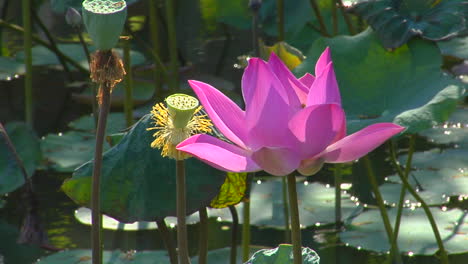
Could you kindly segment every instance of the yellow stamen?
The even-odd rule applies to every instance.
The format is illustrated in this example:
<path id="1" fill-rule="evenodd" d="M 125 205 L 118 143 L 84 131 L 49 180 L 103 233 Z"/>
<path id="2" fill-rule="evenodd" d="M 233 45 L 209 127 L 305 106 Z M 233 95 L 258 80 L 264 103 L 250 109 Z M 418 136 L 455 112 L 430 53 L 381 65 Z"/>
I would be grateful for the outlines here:
<path id="1" fill-rule="evenodd" d="M 149 128 L 146 130 L 157 130 L 152 136 L 156 139 L 151 143 L 151 147 L 161 149 L 161 155 L 164 157 L 169 157 L 178 160 L 189 159 L 190 155 L 180 151 L 176 150 L 176 145 L 193 135 L 203 133 L 212 133 L 212 123 L 205 114 L 198 114 L 202 108 L 202 105 L 196 109 L 191 119 L 184 128 L 176 128 L 173 123 L 173 119 L 169 111 L 162 103 L 157 103 L 153 108 L 151 112 L 155 125 L 155 127 Z"/>

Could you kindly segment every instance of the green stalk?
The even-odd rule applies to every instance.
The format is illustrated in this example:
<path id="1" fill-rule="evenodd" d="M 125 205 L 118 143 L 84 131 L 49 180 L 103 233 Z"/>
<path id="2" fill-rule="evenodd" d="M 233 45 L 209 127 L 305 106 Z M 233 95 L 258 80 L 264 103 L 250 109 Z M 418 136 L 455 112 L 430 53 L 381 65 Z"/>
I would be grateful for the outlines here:
<path id="1" fill-rule="evenodd" d="M 277 0 L 277 17 L 278 35 L 278 40 L 279 42 L 284 41 L 285 37 L 284 22 L 284 0 Z"/>
<path id="2" fill-rule="evenodd" d="M 441 260 L 441 263 L 446 264 L 450 263 L 449 262 L 448 256 L 444 246 L 443 243 L 441 236 L 434 218 L 428 206 L 415 190 L 409 183 L 406 178 L 399 175 L 401 180 L 408 190 L 412 195 L 421 205 L 430 223 L 432 229 L 439 248 L 439 252 Z"/>
<path id="3" fill-rule="evenodd" d="M 338 33 L 338 27 L 337 10 L 337 0 L 331 0 L 332 2 L 332 22 L 333 34 L 335 37 Z"/>
<path id="4" fill-rule="evenodd" d="M 130 47 L 130 39 L 126 39 L 128 40 L 123 41 L 124 61 L 124 65 L 126 73 L 125 80 L 125 93 L 124 110 L 126 122 L 126 126 L 129 127 L 133 125 L 133 80 L 131 64 Z"/>
<path id="5" fill-rule="evenodd" d="M 95 148 L 92 181 L 92 195 L 91 199 L 92 219 L 92 260 L 93 264 L 102 264 L 102 252 L 103 248 L 101 236 L 102 226 L 102 222 L 100 198 L 100 179 L 102 164 L 103 145 L 108 114 L 110 107 L 110 88 L 108 84 L 102 83 L 100 88 L 102 91 L 102 102 L 99 113 L 98 125 L 97 127 Z"/>
<path id="6" fill-rule="evenodd" d="M 26 68 L 24 89 L 25 95 L 25 117 L 26 123 L 32 127 L 33 125 L 33 101 L 32 78 L 32 36 L 31 13 L 31 0 L 22 0 L 22 15 L 24 31 L 23 32 L 23 38 L 24 60 L 25 68 Z"/>
<path id="7" fill-rule="evenodd" d="M 384 225 L 387 235 L 390 245 L 391 243 L 390 255 L 390 259 L 394 256 L 396 263 L 401 263 L 401 258 L 396 241 L 393 238 L 393 233 L 389 218 L 384 204 L 383 199 L 379 190 L 377 182 L 371 162 L 367 154 L 363 159 L 365 165 L 368 173 L 367 173 L 370 184 L 371 184 L 374 195 L 377 202 Z"/>
<path id="8" fill-rule="evenodd" d="M 178 260 L 177 259 L 177 254 L 175 245 L 171 235 L 164 220 L 156 220 L 157 225 L 161 236 L 169 255 L 170 261 L 171 264 L 177 264 Z"/>
<path id="9" fill-rule="evenodd" d="M 284 208 L 285 228 L 285 243 L 291 243 L 291 233 L 290 229 L 289 212 L 288 195 L 287 186 L 286 177 L 282 177 L 282 196 Z"/>
<path id="10" fill-rule="evenodd" d="M 351 35 L 355 35 L 356 34 L 356 30 L 354 28 L 352 24 L 352 22 L 349 15 L 346 11 L 344 6 L 342 0 L 336 0 L 344 18 L 346 24 L 349 32 Z"/>
<path id="11" fill-rule="evenodd" d="M 310 0 L 310 4 L 314 12 L 314 13 L 318 20 L 320 28 L 320 31 L 323 36 L 330 36 L 330 35 L 327 31 L 324 21 L 319 8 L 316 2 L 316 0 Z"/>
<path id="12" fill-rule="evenodd" d="M 253 44 L 254 56 L 256 57 L 260 57 L 259 36 L 258 38 L 258 9 L 254 8 L 253 10 L 252 23 L 252 34 Z"/>
<path id="13" fill-rule="evenodd" d="M 230 264 L 236 264 L 237 250 L 237 245 L 238 241 L 237 236 L 239 223 L 239 219 L 236 208 L 232 205 L 230 205 L 229 208 L 233 221 L 232 228 L 231 237 L 231 241 L 230 260 Z"/>
<path id="14" fill-rule="evenodd" d="M 89 71 L 84 68 L 79 64 L 68 56 L 63 53 L 59 50 L 55 53 L 61 57 L 81 72 L 87 75 L 89 75 Z M 25 34 L 26 30 L 24 28 L 17 25 L 11 24 L 1 19 L 0 20 L 0 26 L 3 26 L 14 31 Z M 31 35 L 33 41 L 45 47 L 50 50 L 50 51 L 55 52 L 51 45 L 37 36 L 35 35 Z"/>
<path id="15" fill-rule="evenodd" d="M 179 65 L 178 60 L 177 41 L 176 32 L 175 9 L 175 0 L 166 0 L 167 29 L 168 31 L 168 43 L 170 63 L 170 71 L 169 88 L 171 93 L 175 93 L 179 89 L 178 84 L 179 86 Z"/>
<path id="16" fill-rule="evenodd" d="M 247 186 L 245 196 L 243 200 L 243 214 L 242 237 L 242 246 L 241 244 L 242 252 L 242 262 L 246 262 L 249 258 L 250 233 L 250 197 L 251 183 L 255 175 L 254 171 L 253 173 L 248 173 L 247 176 L 246 182 Z"/>
<path id="17" fill-rule="evenodd" d="M 341 219 L 342 219 L 341 212 L 341 179 L 342 173 L 341 164 L 335 164 L 334 178 L 335 184 L 335 221 L 336 229 L 338 230 L 340 229 L 342 224 Z"/>
<path id="18" fill-rule="evenodd" d="M 411 168 L 412 158 L 414 151 L 414 147 L 415 139 L 414 135 L 410 135 L 409 149 L 404 174 L 400 167 L 397 163 L 395 149 L 393 144 L 391 142 L 390 145 L 391 160 L 397 171 L 399 177 L 403 177 L 407 180 Z M 394 240 L 397 240 L 398 236 L 402 213 L 403 209 L 404 199 L 406 192 L 406 186 L 402 185 L 400 193 L 399 201 L 397 211 L 397 215 L 395 220 L 394 231 Z"/>
<path id="19" fill-rule="evenodd" d="M 199 210 L 200 222 L 200 231 L 199 236 L 200 234 L 199 241 L 199 256 L 198 263 L 201 264 L 207 264 L 208 241 L 208 218 L 207 211 L 206 207 L 203 207 L 203 208 Z"/>
<path id="20" fill-rule="evenodd" d="M 147 2 L 149 2 L 149 18 L 150 36 L 152 45 L 152 49 L 153 53 L 160 57 L 160 31 L 158 23 L 158 19 L 159 13 L 157 9 L 157 1 L 151 0 Z M 154 67 L 154 82 L 155 88 L 154 95 L 161 95 L 163 90 L 162 89 L 162 79 L 163 75 L 160 67 Z"/>
<path id="21" fill-rule="evenodd" d="M 186 194 L 185 171 L 185 164 L 184 160 L 176 160 L 176 182 L 177 208 L 177 241 L 179 256 L 179 264 L 188 264 L 190 263 L 189 259 L 188 248 L 186 218 Z"/>
<path id="22" fill-rule="evenodd" d="M 299 216 L 297 191 L 296 188 L 296 182 L 295 177 L 293 173 L 287 175 L 287 182 L 288 188 L 289 200 L 291 219 L 291 235 L 293 247 L 293 264 L 302 264 L 302 245 L 300 225 Z"/>

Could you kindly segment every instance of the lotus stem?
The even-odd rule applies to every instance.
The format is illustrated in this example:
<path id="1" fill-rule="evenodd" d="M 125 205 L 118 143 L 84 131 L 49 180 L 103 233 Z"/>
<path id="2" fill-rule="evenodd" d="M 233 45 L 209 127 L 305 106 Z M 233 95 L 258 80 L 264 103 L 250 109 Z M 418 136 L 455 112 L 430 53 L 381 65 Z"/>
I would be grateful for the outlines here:
<path id="1" fill-rule="evenodd" d="M 176 182 L 177 208 L 177 241 L 179 256 L 179 264 L 188 264 L 190 263 L 189 259 L 188 248 L 186 218 L 186 194 L 185 171 L 185 160 L 176 160 Z"/>
<path id="2" fill-rule="evenodd" d="M 260 7 L 255 5 L 256 6 L 251 6 L 252 12 L 253 12 L 252 21 L 252 34 L 253 46 L 254 56 L 256 57 L 260 57 L 260 53 L 258 27 L 258 14 Z"/>
<path id="3" fill-rule="evenodd" d="M 152 52 L 160 58 L 160 49 L 161 51 L 160 42 L 160 30 L 158 22 L 159 18 L 159 14 L 157 5 L 157 1 L 149 1 L 149 19 L 150 35 L 152 46 Z M 154 82 L 155 88 L 154 95 L 161 95 L 163 91 L 162 85 L 162 81 L 163 75 L 160 67 L 154 67 Z"/>
<path id="4" fill-rule="evenodd" d="M 199 210 L 200 224 L 200 230 L 199 235 L 200 233 L 199 242 L 199 254 L 198 263 L 201 264 L 207 264 L 208 241 L 208 218 L 207 209 L 208 208 L 204 207 L 203 208 Z"/>
<path id="5" fill-rule="evenodd" d="M 332 0 L 332 13 L 331 11 L 332 20 L 333 36 L 336 36 L 338 33 L 338 26 L 337 9 L 337 0 Z"/>
<path id="6" fill-rule="evenodd" d="M 169 88 L 172 93 L 178 91 L 179 79 L 179 65 L 178 60 L 177 41 L 176 32 L 175 9 L 175 0 L 166 0 L 166 10 L 167 22 L 168 38 L 168 42 L 170 65 L 170 69 Z"/>
<path id="7" fill-rule="evenodd" d="M 351 20 L 349 15 L 346 11 L 344 6 L 342 0 L 336 0 L 340 9 L 341 9 L 342 14 L 346 24 L 349 32 L 351 35 L 355 35 L 356 34 L 356 30 L 354 28 Z"/>
<path id="8" fill-rule="evenodd" d="M 55 53 L 61 57 L 81 72 L 87 75 L 89 74 L 89 71 L 84 68 L 79 64 L 68 56 L 63 53 L 59 50 Z M 11 24 L 7 22 L 2 19 L 0 19 L 0 26 L 3 26 L 20 33 L 25 33 L 25 29 L 24 28 L 17 25 Z M 45 47 L 50 50 L 50 51 L 55 52 L 49 43 L 48 43 L 37 36 L 35 35 L 31 35 L 33 41 Z"/>
<path id="9" fill-rule="evenodd" d="M 448 264 L 449 262 L 448 256 L 444 246 L 443 243 L 441 236 L 434 218 L 429 208 L 429 207 L 412 186 L 411 186 L 406 178 L 399 175 L 401 180 L 406 188 L 411 194 L 421 205 L 430 223 L 432 229 L 439 248 L 439 252 L 442 264 Z"/>
<path id="10" fill-rule="evenodd" d="M 336 229 L 338 230 L 340 229 L 342 225 L 341 204 L 341 183 L 342 171 L 341 164 L 335 164 L 334 178 L 335 186 L 335 221 Z"/>
<path id="11" fill-rule="evenodd" d="M 408 155 L 405 167 L 405 171 L 403 172 L 397 162 L 395 150 L 393 143 L 390 140 L 390 147 L 391 159 L 392 163 L 397 170 L 399 177 L 403 177 L 407 180 L 411 168 L 412 158 L 414 151 L 414 147 L 415 139 L 414 135 L 410 135 L 410 138 Z M 397 211 L 394 228 L 394 240 L 397 240 L 401 221 L 401 217 L 403 209 L 404 200 L 406 193 L 406 186 L 402 184 Z"/>
<path id="12" fill-rule="evenodd" d="M 278 36 L 278 42 L 284 41 L 285 37 L 284 20 L 284 0 L 277 0 L 277 18 Z"/>
<path id="13" fill-rule="evenodd" d="M 296 183 L 295 177 L 293 173 L 292 173 L 286 176 L 288 188 L 289 202 L 291 218 L 291 235 L 293 247 L 293 264 L 302 264 L 302 245 L 299 215 L 297 196 Z"/>
<path id="14" fill-rule="evenodd" d="M 367 155 L 363 157 L 364 164 L 366 168 L 369 181 L 372 187 L 373 192 L 378 206 L 380 211 L 389 242 L 391 244 L 390 255 L 390 259 L 394 256 L 396 263 L 401 263 L 401 258 L 396 241 L 393 238 L 393 233 L 389 218 L 380 192 L 378 186 L 374 171 L 369 157 Z"/>
<path id="15" fill-rule="evenodd" d="M 287 184 L 286 177 L 282 177 L 282 196 L 283 202 L 284 208 L 283 206 L 284 211 L 285 227 L 285 243 L 291 243 L 291 233 L 290 228 L 289 213 L 289 209 Z"/>
<path id="16" fill-rule="evenodd" d="M 310 4 L 319 23 L 320 31 L 323 36 L 329 36 L 329 32 L 328 34 L 324 21 L 319 8 L 316 2 L 316 0 L 310 0 Z"/>
<path id="17" fill-rule="evenodd" d="M 31 0 L 22 0 L 22 17 L 24 30 L 23 33 L 24 62 L 26 71 L 25 78 L 24 90 L 25 94 L 25 117 L 26 123 L 32 127 L 33 125 L 33 101 L 32 78 L 32 36 L 31 13 Z"/>
<path id="18" fill-rule="evenodd" d="M 250 233 L 250 197 L 251 183 L 254 177 L 255 173 L 248 173 L 247 176 L 246 182 L 247 186 L 245 196 L 243 200 L 243 214 L 242 237 L 242 246 L 241 244 L 242 252 L 242 262 L 246 262 L 249 258 Z"/>
<path id="19" fill-rule="evenodd" d="M 237 236 L 239 223 L 239 219 L 236 208 L 232 205 L 231 205 L 228 207 L 229 209 L 233 220 L 231 236 L 231 241 L 230 260 L 230 264 L 236 264 L 237 252 L 237 245 L 238 241 Z"/>
<path id="20" fill-rule="evenodd" d="M 123 41 L 123 49 L 124 53 L 123 55 L 124 65 L 126 73 L 125 80 L 125 94 L 124 109 L 126 124 L 127 128 L 133 125 L 133 78 L 131 66 L 130 45 L 130 39 L 126 39 L 128 40 Z"/>
<path id="21" fill-rule="evenodd" d="M 106 83 L 102 83 L 100 88 L 102 91 L 102 102 L 99 113 L 98 125 L 97 127 L 95 148 L 92 181 L 92 195 L 91 199 L 92 213 L 92 260 L 93 264 L 102 264 L 102 252 L 103 248 L 101 236 L 102 226 L 102 220 L 100 198 L 100 181 L 102 162 L 103 145 L 108 114 L 110 107 L 110 95 L 111 87 Z"/>
<path id="22" fill-rule="evenodd" d="M 163 219 L 160 219 L 156 220 L 156 224 L 157 222 L 158 229 L 169 255 L 170 261 L 171 264 L 177 264 L 177 254 L 175 245 L 171 235 L 164 220 Z"/>
<path id="23" fill-rule="evenodd" d="M 225 60 L 228 54 L 229 49 L 232 37 L 229 31 L 229 27 L 224 23 L 221 23 L 225 37 L 225 41 L 223 42 L 223 46 L 218 60 L 216 66 L 215 72 L 215 76 L 220 76 L 225 64 Z"/>

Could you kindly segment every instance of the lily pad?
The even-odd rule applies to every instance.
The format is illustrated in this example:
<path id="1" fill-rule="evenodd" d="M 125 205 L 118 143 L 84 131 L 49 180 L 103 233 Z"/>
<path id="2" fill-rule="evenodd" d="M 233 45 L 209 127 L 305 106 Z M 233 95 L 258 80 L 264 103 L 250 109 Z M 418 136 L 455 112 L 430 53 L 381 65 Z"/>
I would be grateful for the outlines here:
<path id="1" fill-rule="evenodd" d="M 59 50 L 82 66 L 82 67 L 89 70 L 89 65 L 83 47 L 79 44 L 57 44 Z M 55 53 L 43 46 L 33 46 L 32 51 L 33 65 L 59 65 L 60 63 Z M 134 51 L 130 51 L 131 61 L 132 66 L 142 64 L 145 60 L 144 56 L 140 52 Z M 16 59 L 20 61 L 24 60 L 24 52 L 21 51 L 16 54 Z M 119 47 L 114 50 L 123 58 L 123 51 Z M 95 47 L 93 46 L 89 46 L 90 52 L 95 52 Z"/>
<path id="2" fill-rule="evenodd" d="M 28 177 L 31 177 L 42 159 L 39 142 L 39 139 L 30 127 L 24 123 L 16 122 L 11 122 L 4 126 L 12 142 L 19 157 L 22 161 Z M 20 166 L 15 157 L 6 144 L 6 140 L 2 134 L 0 134 L 0 195 L 13 191 L 21 186 L 25 183 L 23 174 Z"/>
<path id="3" fill-rule="evenodd" d="M 127 231 L 148 230 L 157 229 L 158 227 L 156 222 L 143 221 L 139 221 L 131 223 L 124 223 L 106 215 L 103 215 L 102 218 L 103 223 L 102 228 L 110 230 L 122 230 Z M 83 207 L 76 209 L 74 214 L 76 219 L 81 223 L 89 226 L 92 224 L 91 215 L 91 210 L 88 208 Z M 186 218 L 186 224 L 194 224 L 199 222 L 198 212 L 196 212 Z M 164 220 L 169 227 L 175 227 L 177 224 L 177 217 L 166 217 Z"/>
<path id="4" fill-rule="evenodd" d="M 222 248 L 208 251 L 207 258 L 207 263 L 212 264 L 230 264 L 230 259 L 231 249 L 232 248 L 228 247 L 226 248 Z M 236 264 L 242 264 L 242 251 L 240 247 L 237 247 L 236 251 L 237 255 L 236 260 Z M 191 258 L 191 263 L 194 264 L 199 264 L 198 257 L 199 256 L 195 256 Z M 258 246 L 254 247 L 251 246 L 249 249 L 251 255 L 259 248 Z"/>
<path id="5" fill-rule="evenodd" d="M 21 75 L 25 73 L 25 68 L 24 63 L 13 58 L 5 57 L 0 57 L 0 80 L 10 80 L 14 77 L 18 75 Z"/>
<path id="6" fill-rule="evenodd" d="M 442 150 L 435 149 L 433 150 L 415 153 L 412 160 L 412 166 L 419 169 L 432 170 L 437 170 L 445 168 L 451 168 L 457 170 L 461 172 L 468 172 L 468 149 L 454 149 Z M 402 155 L 399 159 L 402 164 L 406 161 L 407 157 L 406 155 Z"/>
<path id="7" fill-rule="evenodd" d="M 145 129 L 154 126 L 150 114 L 138 121 L 121 141 L 103 155 L 103 165 L 101 179 L 101 203 L 102 212 L 122 222 L 151 221 L 169 216 L 174 216 L 176 211 L 175 178 L 175 161 L 170 159 L 161 157 L 160 151 L 149 146 L 153 140 L 151 132 Z M 184 162 L 186 166 L 187 196 L 187 215 L 197 211 L 202 207 L 206 207 L 217 194 L 224 180 L 224 173 L 194 159 L 189 159 Z M 75 171 L 72 178 L 63 183 L 62 190 L 78 204 L 88 206 L 90 201 L 92 166 L 92 161 L 89 161 Z"/>
<path id="8" fill-rule="evenodd" d="M 439 47 L 443 55 L 450 56 L 465 60 L 468 59 L 468 37 L 461 37 L 457 38 L 454 38 L 450 40 L 436 42 Z"/>
<path id="9" fill-rule="evenodd" d="M 91 116 L 85 116 L 73 121 L 68 126 L 74 130 L 63 133 L 53 134 L 49 134 L 44 137 L 41 142 L 41 147 L 43 155 L 49 163 L 49 169 L 61 172 L 72 172 L 80 165 L 93 158 L 94 154 L 95 142 L 94 121 Z M 109 134 L 123 130 L 125 127 L 125 120 L 122 113 L 111 113 L 108 117 L 108 124 L 106 128 L 106 133 Z M 109 149 L 109 145 L 104 142 L 104 148 L 105 150 Z"/>
<path id="10" fill-rule="evenodd" d="M 433 255 L 439 250 L 431 227 L 423 210 L 419 209 L 413 210 L 406 208 L 403 211 L 398 240 L 399 251 L 410 253 L 411 252 L 415 255 Z M 354 247 L 362 248 L 378 252 L 387 252 L 390 248 L 379 210 L 369 210 L 354 218 L 351 224 L 347 227 L 346 231 L 340 233 L 341 241 Z M 432 208 L 431 211 L 434 217 L 446 249 L 451 254 L 466 252 L 466 235 L 468 231 L 468 213 L 458 209 L 454 209 L 449 211 L 443 211 L 437 208 Z M 387 210 L 390 219 L 390 223 L 394 224 L 397 208 Z"/>
<path id="11" fill-rule="evenodd" d="M 299 203 L 299 214 L 302 227 L 312 226 L 314 225 L 319 226 L 323 224 L 329 224 L 334 222 L 335 208 L 335 192 L 334 188 L 317 183 L 309 183 L 306 181 L 297 184 L 297 188 Z M 265 226 L 283 229 L 285 224 L 284 213 L 284 207 L 282 197 L 282 182 L 278 180 L 267 181 L 263 182 L 260 180 L 251 186 L 250 202 L 251 212 L 256 212 L 251 214 L 250 219 L 250 224 L 258 226 Z M 343 220 L 362 211 L 362 207 L 356 205 L 349 198 L 349 194 L 343 194 L 341 203 Z M 229 209 L 209 209 L 209 217 L 217 217 L 224 221 L 233 221 Z M 236 205 L 240 223 L 243 223 L 243 204 Z"/>
<path id="12" fill-rule="evenodd" d="M 284 264 L 293 264 L 294 262 L 292 254 L 293 249 L 292 245 L 286 244 L 280 244 L 277 248 L 271 249 L 263 249 L 256 252 L 245 264 L 275 264 L 279 263 Z M 311 249 L 303 246 L 301 254 L 302 258 L 302 263 L 307 264 L 320 264 L 320 258 L 316 252 Z"/>
<path id="13" fill-rule="evenodd" d="M 424 131 L 419 134 L 426 137 L 431 141 L 438 144 L 448 144 L 453 145 L 460 148 L 468 148 L 468 109 L 460 108 L 455 111 L 447 122 L 436 126 L 430 129 Z"/>
<path id="14" fill-rule="evenodd" d="M 411 1 L 375 0 L 370 0 L 366 1 L 360 1 L 352 6 L 351 10 L 361 16 L 377 33 L 384 46 L 388 48 L 397 48 L 404 44 L 412 37 L 417 36 L 430 40 L 437 41 L 449 39 L 467 33 L 467 24 L 468 8 L 465 0 L 440 1 L 435 5 L 433 0 Z"/>
<path id="15" fill-rule="evenodd" d="M 0 263 L 30 264 L 41 255 L 44 254 L 44 250 L 43 250 L 36 246 L 25 244 L 18 244 L 17 241 L 20 233 L 17 227 L 13 226 L 1 219 L 0 220 L 0 233 L 2 237 L 0 241 Z"/>
<path id="16" fill-rule="evenodd" d="M 435 44 L 424 40 L 415 39 L 393 51 L 389 51 L 380 45 L 376 35 L 370 28 L 356 36 L 340 36 L 330 39 L 324 38 L 318 39 L 307 53 L 307 59 L 296 68 L 297 75 L 301 76 L 307 72 L 314 73 L 315 63 L 321 53 L 328 45 L 331 49 L 334 65 L 343 100 L 343 106 L 347 115 L 349 133 L 354 132 L 370 124 L 381 122 L 393 122 L 406 127 L 405 133 L 415 133 L 431 127 L 448 119 L 449 115 L 455 109 L 457 102 L 465 92 L 463 84 L 443 73 L 440 68 L 442 60 L 439 50 Z"/>
<path id="17" fill-rule="evenodd" d="M 164 264 L 171 263 L 166 251 L 138 251 L 132 250 L 125 252 L 118 250 L 113 251 L 103 251 L 103 264 L 128 264 L 132 263 L 137 264 Z M 67 250 L 59 252 L 37 260 L 36 264 L 58 264 L 69 263 L 92 264 L 92 254 L 91 250 L 73 249 L 75 250 Z"/>

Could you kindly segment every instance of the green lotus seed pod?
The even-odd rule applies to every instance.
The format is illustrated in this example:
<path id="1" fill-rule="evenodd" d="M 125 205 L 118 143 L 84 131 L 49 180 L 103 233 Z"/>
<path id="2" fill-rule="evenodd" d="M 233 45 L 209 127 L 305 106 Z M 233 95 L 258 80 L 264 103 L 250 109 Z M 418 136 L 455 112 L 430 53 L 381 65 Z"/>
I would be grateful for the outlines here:
<path id="1" fill-rule="evenodd" d="M 178 93 L 171 95 L 165 99 L 169 112 L 171 115 L 174 128 L 185 128 L 192 117 L 195 111 L 199 105 L 199 101 L 194 97 L 187 95 Z"/>
<path id="2" fill-rule="evenodd" d="M 123 28 L 127 16 L 126 2 L 122 0 L 85 0 L 82 4 L 82 11 L 83 21 L 86 28 L 97 49 L 102 50 L 110 50 L 116 45 Z"/>

